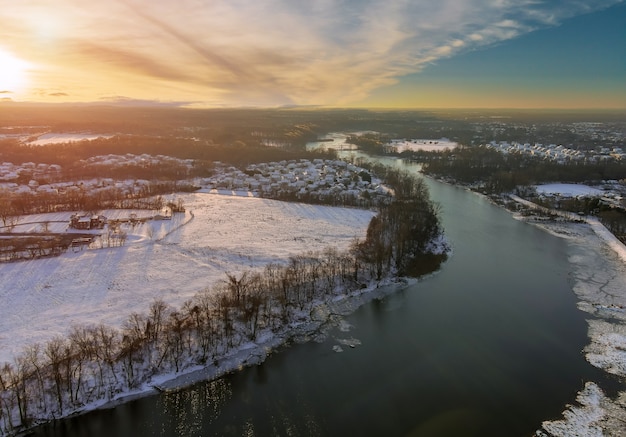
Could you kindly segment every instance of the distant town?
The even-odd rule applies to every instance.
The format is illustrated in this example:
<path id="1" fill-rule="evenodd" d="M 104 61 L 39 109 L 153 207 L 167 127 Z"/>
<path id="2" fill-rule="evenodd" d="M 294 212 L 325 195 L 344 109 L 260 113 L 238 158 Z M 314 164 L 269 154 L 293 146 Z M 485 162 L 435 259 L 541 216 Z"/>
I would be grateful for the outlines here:
<path id="1" fill-rule="evenodd" d="M 211 163 L 213 176 L 182 181 L 179 185 L 191 186 L 196 190 L 226 194 L 231 191 L 246 191 L 252 196 L 279 198 L 290 196 L 302 199 L 314 197 L 318 199 L 329 197 L 346 201 L 361 199 L 363 203 L 371 204 L 373 198 L 389 198 L 390 192 L 370 171 L 338 159 L 301 159 L 248 165 L 244 170 L 218 162 Z M 12 195 L 42 196 L 75 195 L 82 193 L 104 197 L 131 197 L 138 193 L 151 192 L 151 185 L 159 182 L 133 178 L 118 180 L 108 177 L 99 177 L 72 181 L 62 180 L 62 169 L 60 165 L 37 164 L 31 162 L 19 164 L 5 162 L 0 165 L 0 191 Z M 165 156 L 137 155 L 128 154 L 117 156 L 112 155 L 93 157 L 84 162 L 84 166 L 106 166 L 109 170 L 136 165 L 151 166 L 168 163 L 191 169 L 194 165 L 194 160 L 183 160 Z"/>
<path id="2" fill-rule="evenodd" d="M 533 144 L 502 141 L 500 142 L 493 141 L 485 145 L 504 154 L 515 153 L 525 155 L 542 159 L 551 160 L 561 164 L 577 161 L 578 162 L 597 163 L 612 160 L 626 160 L 626 154 L 621 147 L 599 147 L 593 150 L 580 150 L 554 144 L 544 145 L 539 143 Z"/>

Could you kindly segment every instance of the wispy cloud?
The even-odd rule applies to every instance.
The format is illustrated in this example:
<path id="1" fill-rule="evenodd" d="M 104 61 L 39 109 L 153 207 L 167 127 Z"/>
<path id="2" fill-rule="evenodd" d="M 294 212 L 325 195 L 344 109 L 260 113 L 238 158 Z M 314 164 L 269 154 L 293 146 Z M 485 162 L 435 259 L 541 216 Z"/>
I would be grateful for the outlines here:
<path id="1" fill-rule="evenodd" d="M 108 95 L 131 95 L 135 98 L 191 101 L 210 104 L 257 105 L 303 104 L 349 104 L 365 97 L 374 89 L 393 83 L 405 75 L 418 72 L 431 63 L 467 51 L 508 40 L 540 28 L 557 25 L 567 18 L 611 6 L 624 0 L 412 0 L 322 0 L 306 2 L 287 0 L 265 0 L 254 2 L 243 0 L 113 0 L 106 2 L 83 0 L 31 0 L 0 9 L 0 19 L 8 24 L 0 30 L 0 45 L 37 65 L 31 75 L 39 87 L 86 98 L 100 99 Z"/>

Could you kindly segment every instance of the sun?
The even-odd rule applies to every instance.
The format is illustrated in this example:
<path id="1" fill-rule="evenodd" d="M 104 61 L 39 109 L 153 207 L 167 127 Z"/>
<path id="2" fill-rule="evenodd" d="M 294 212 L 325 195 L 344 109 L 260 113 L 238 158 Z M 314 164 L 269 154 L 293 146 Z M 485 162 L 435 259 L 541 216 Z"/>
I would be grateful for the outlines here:
<path id="1" fill-rule="evenodd" d="M 0 92 L 20 93 L 26 86 L 28 81 L 27 78 L 29 65 L 27 62 L 20 59 L 4 49 L 0 48 Z"/>

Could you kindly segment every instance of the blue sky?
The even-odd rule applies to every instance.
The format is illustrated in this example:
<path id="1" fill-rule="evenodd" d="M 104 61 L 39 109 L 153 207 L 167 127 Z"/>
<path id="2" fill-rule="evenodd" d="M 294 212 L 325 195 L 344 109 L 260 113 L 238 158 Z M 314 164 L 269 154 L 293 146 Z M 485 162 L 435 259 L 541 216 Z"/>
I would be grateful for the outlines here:
<path id="1" fill-rule="evenodd" d="M 305 1 L 286 0 L 112 0 L 100 3 L 89 0 L 31 0 L 24 2 L 0 0 L 0 99 L 17 101 L 78 102 L 152 101 L 198 107 L 313 105 L 332 107 L 477 107 L 626 108 L 626 3 L 622 0 L 315 0 Z"/>
<path id="2" fill-rule="evenodd" d="M 570 18 L 557 26 L 540 29 L 515 38 L 465 52 L 449 58 L 438 60 L 417 73 L 401 78 L 397 85 L 376 90 L 364 102 L 370 106 L 396 95 L 401 106 L 422 106 L 419 101 L 421 96 L 437 93 L 443 96 L 441 105 L 433 98 L 432 107 L 604 107 L 626 108 L 626 4 L 622 3 L 607 9 Z M 458 100 L 448 94 L 458 92 L 462 95 Z M 510 96 L 510 100 L 500 98 Z"/>

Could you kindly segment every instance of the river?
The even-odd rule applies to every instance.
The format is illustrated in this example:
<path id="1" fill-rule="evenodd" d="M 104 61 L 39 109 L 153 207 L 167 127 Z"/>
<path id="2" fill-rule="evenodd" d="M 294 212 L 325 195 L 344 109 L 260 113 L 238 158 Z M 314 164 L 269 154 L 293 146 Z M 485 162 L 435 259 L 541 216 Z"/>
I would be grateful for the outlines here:
<path id="1" fill-rule="evenodd" d="M 285 346 L 259 366 L 248 368 L 211 382 L 202 383 L 177 391 L 139 399 L 108 410 L 96 411 L 39 428 L 34 435 L 41 436 L 333 436 L 338 435 L 373 436 L 530 436 L 544 420 L 559 417 L 566 404 L 572 403 L 586 380 L 607 381 L 603 373 L 586 362 L 581 351 L 588 342 L 585 315 L 576 308 L 571 266 L 567 261 L 573 249 L 567 242 L 530 225 L 514 220 L 511 215 L 479 196 L 456 187 L 428 179 L 431 196 L 441 207 L 441 218 L 454 253 L 438 272 L 363 306 L 345 318 L 324 339 Z"/>

